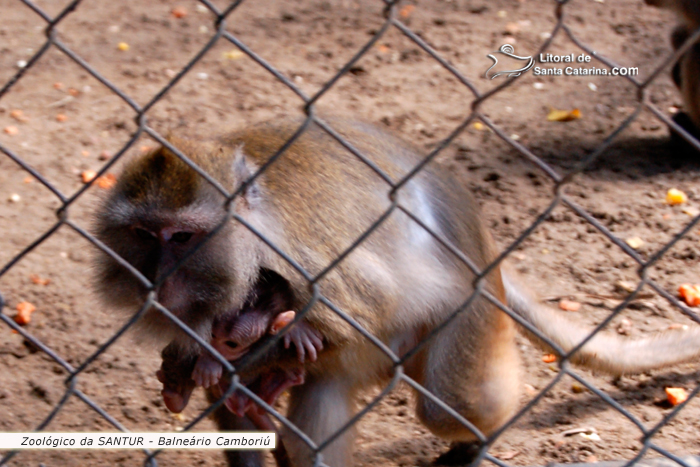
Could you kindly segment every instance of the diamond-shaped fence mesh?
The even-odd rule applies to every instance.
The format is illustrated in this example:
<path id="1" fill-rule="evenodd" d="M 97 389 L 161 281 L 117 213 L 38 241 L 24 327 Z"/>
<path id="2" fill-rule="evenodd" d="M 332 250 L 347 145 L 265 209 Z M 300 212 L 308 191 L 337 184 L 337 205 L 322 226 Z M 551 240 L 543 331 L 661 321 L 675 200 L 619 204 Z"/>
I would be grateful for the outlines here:
<path id="1" fill-rule="evenodd" d="M 319 272 L 308 271 L 289 253 L 238 215 L 230 215 L 219 227 L 230 221 L 246 226 L 305 279 L 312 300 L 298 314 L 298 320 L 314 305 L 322 304 L 393 361 L 393 376 L 377 395 L 367 398 L 363 407 L 326 440 L 313 440 L 234 377 L 227 392 L 185 426 L 185 431 L 197 426 L 235 391 L 244 392 L 314 451 L 316 465 L 323 465 L 323 449 L 352 428 L 401 383 L 405 383 L 473 432 L 480 445 L 474 462 L 486 460 L 501 466 L 508 465 L 506 456 L 492 454 L 492 446 L 551 392 L 553 387 L 568 377 L 633 423 L 641 444 L 636 456 L 623 465 L 631 465 L 653 451 L 681 465 L 690 467 L 695 461 L 668 450 L 655 442 L 655 436 L 696 398 L 700 385 L 689 391 L 688 400 L 668 410 L 660 420 L 651 424 L 630 412 L 627 407 L 568 366 L 572 355 L 649 289 L 693 321 L 700 323 L 699 315 L 649 274 L 679 242 L 697 233 L 700 214 L 692 212 L 688 222 L 657 249 L 644 256 L 596 213 L 584 207 L 566 190 L 579 174 L 595 166 L 644 112 L 649 112 L 688 145 L 686 151 L 700 150 L 700 142 L 663 111 L 652 97 L 649 88 L 700 42 L 700 30 L 689 32 L 686 41 L 675 51 L 646 70 L 643 78 L 622 72 L 616 79 L 625 80 L 635 97 L 626 117 L 607 132 L 564 174 L 488 115 L 484 108 L 500 94 L 508 92 L 526 73 L 513 73 L 486 92 L 441 53 L 440 47 L 430 43 L 429 34 L 411 28 L 410 16 L 414 6 L 395 1 L 376 2 L 360 17 L 374 22 L 372 32 L 359 43 L 356 37 L 347 39 L 353 52 L 336 70 L 323 65 L 328 76 L 312 95 L 304 91 L 303 80 L 268 62 L 253 36 L 249 44 L 239 37 L 237 11 L 250 3 L 237 1 L 225 6 L 202 0 L 196 6 L 196 12 L 210 16 L 211 22 L 199 31 L 208 37 L 202 47 L 183 42 L 192 57 L 177 70 L 165 70 L 169 80 L 162 88 L 153 84 L 152 98 L 141 104 L 131 96 L 133 88 L 119 76 L 108 76 L 82 56 L 81 50 L 88 50 L 90 43 L 77 41 L 70 34 L 78 24 L 69 21 L 88 6 L 77 0 L 60 7 L 26 0 L 2 4 L 9 17 L 33 15 L 37 27 L 45 31 L 46 40 L 0 84 L 0 105 L 17 87 L 36 85 L 30 74 L 49 60 L 59 70 L 73 65 L 105 86 L 121 110 L 117 115 L 103 114 L 99 102 L 91 110 L 97 117 L 117 120 L 132 132 L 117 151 L 104 157 L 100 170 L 88 177 L 82 188 L 72 192 L 51 181 L 55 174 L 42 173 L 31 164 L 33 150 L 0 141 L 0 152 L 28 173 L 28 183 L 38 183 L 51 192 L 58 203 L 46 205 L 58 218 L 36 238 L 26 240 L 20 251 L 0 267 L 0 279 L 21 266 L 22 260 L 46 243 L 60 230 L 69 229 L 92 244 L 133 272 L 151 291 L 155 286 L 124 260 L 111 251 L 71 216 L 71 209 L 100 181 L 109 180 L 109 172 L 129 151 L 138 150 L 138 141 L 146 136 L 167 147 L 226 198 L 225 209 L 245 188 L 245 184 L 236 192 L 227 192 L 214 175 L 197 166 L 159 131 L 149 118 L 154 107 L 169 101 L 169 94 L 184 80 L 194 77 L 206 85 L 207 74 L 195 69 L 214 49 L 235 47 L 229 58 L 244 58 L 282 85 L 280 92 L 292 92 L 280 106 L 292 110 L 301 107 L 305 116 L 292 136 L 246 183 L 264 174 L 311 125 L 319 127 L 386 184 L 388 196 L 386 209 L 340 254 Z M 577 215 L 586 226 L 586 235 L 602 235 L 636 267 L 637 281 L 631 292 L 597 323 L 594 332 L 567 354 L 550 341 L 549 345 L 559 352 L 556 373 L 551 382 L 536 390 L 507 423 L 488 435 L 480 432 L 470 421 L 404 372 L 404 363 L 478 300 L 488 300 L 544 341 L 548 339 L 502 303 L 484 287 L 483 279 L 519 247 L 562 206 Z M 399 355 L 352 316 L 324 295 L 322 280 L 398 211 L 408 216 L 475 274 L 474 291 L 446 321 L 433 328 L 421 344 Z M 548 205 L 534 216 L 534 220 L 501 250 L 495 262 L 482 268 L 398 201 L 397 193 L 475 124 L 501 140 L 538 172 L 530 176 L 545 179 L 553 188 Z M 366 74 L 361 62 L 378 49 L 388 34 L 398 34 L 429 61 L 416 66 L 431 66 L 448 73 L 464 93 L 458 98 L 469 103 L 447 136 L 431 146 L 422 161 L 399 178 L 391 177 L 334 128 L 334 119 L 326 119 L 316 111 L 319 101 L 333 91 L 345 77 Z M 94 352 L 82 361 L 68 361 L 59 349 L 53 348 L 15 321 L 0 282 L 0 319 L 34 349 L 46 355 L 48 361 L 57 364 L 56 374 L 68 374 L 62 396 L 51 402 L 51 411 L 34 429 L 45 430 L 60 413 L 73 410 L 76 399 L 87 405 L 109 425 L 126 432 L 127 428 L 93 397 L 77 387 L 82 375 L 151 307 L 155 307 L 211 353 L 216 351 L 157 301 L 154 292 L 131 319 L 106 340 L 96 342 Z M 626 70 L 623 66 L 597 52 L 576 31 L 575 23 L 582 21 L 578 13 L 567 17 L 567 11 L 585 2 L 540 2 L 539 7 L 553 15 L 553 27 L 542 39 L 534 58 L 549 52 L 555 41 L 569 38 L 575 55 L 588 54 L 599 69 Z M 162 24 L 144 15 L 135 28 L 174 28 L 167 21 Z M 21 452 L 9 452 L 0 459 L 0 465 L 24 465 Z M 341 15 L 346 5 L 323 2 L 310 7 Z M 145 450 L 143 465 L 157 465 L 163 453 Z M 64 100 L 48 106 L 59 110 L 81 91 L 72 89 Z M 171 44 L 160 39 L 151 45 L 166 55 Z M 466 5 L 469 14 L 480 15 L 488 5 Z M 15 44 L 6 33 L 0 37 L 10 48 Z M 218 356 L 227 371 L 236 373 L 232 365 Z M 231 93 L 235 93 L 236 76 L 229 75 Z M 136 57 L 132 74 L 141 67 L 143 59 Z M 451 23 L 436 19 L 435 25 L 451 28 Z M 266 31 L 271 27 L 262 21 L 254 26 Z M 278 35 L 279 47 L 290 45 Z M 511 23 L 511 28 L 525 27 L 523 23 Z M 218 111 L 236 113 L 236 109 L 223 108 Z M 118 46 L 125 51 L 129 46 L 126 41 Z M 13 117 L 20 121 L 25 117 L 16 112 Z M 291 13 L 282 19 L 293 21 Z M 391 93 L 390 84 L 382 92 Z"/>

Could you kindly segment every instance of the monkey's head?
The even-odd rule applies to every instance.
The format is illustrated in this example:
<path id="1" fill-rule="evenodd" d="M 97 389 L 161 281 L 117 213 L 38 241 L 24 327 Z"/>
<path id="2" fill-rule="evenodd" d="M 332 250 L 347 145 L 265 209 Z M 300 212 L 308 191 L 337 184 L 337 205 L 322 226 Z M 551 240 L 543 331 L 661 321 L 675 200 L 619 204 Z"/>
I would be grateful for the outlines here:
<path id="1" fill-rule="evenodd" d="M 254 244 L 237 241 L 239 237 L 252 234 L 227 216 L 226 198 L 200 175 L 169 150 L 160 148 L 129 163 L 119 178 L 119 182 L 97 211 L 93 230 L 96 237 L 150 281 L 158 301 L 201 335 L 206 336 L 214 316 L 234 307 L 240 307 L 256 274 Z M 129 269 L 107 254 L 100 253 L 96 260 L 96 288 L 104 303 L 132 314 L 142 307 L 151 289 L 138 279 Z M 170 142 L 230 192 L 249 175 L 243 158 L 216 147 L 172 138 Z M 171 339 L 176 327 L 155 308 L 150 308 L 139 323 L 145 333 Z M 250 206 L 247 193 L 235 201 L 231 209 L 244 216 Z M 237 244 L 246 245 L 237 251 Z"/>

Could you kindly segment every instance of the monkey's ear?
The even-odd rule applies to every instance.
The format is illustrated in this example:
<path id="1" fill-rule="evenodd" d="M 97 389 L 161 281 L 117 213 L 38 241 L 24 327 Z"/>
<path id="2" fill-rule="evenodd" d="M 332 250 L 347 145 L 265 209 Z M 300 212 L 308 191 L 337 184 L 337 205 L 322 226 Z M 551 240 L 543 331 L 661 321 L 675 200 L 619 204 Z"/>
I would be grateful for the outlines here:
<path id="1" fill-rule="evenodd" d="M 257 168 L 244 154 L 242 146 L 240 146 L 235 149 L 233 161 L 233 172 L 235 180 L 236 191 L 242 184 L 247 182 L 257 170 Z M 250 206 L 254 206 L 260 199 L 260 190 L 257 179 L 248 184 L 242 194 Z"/>

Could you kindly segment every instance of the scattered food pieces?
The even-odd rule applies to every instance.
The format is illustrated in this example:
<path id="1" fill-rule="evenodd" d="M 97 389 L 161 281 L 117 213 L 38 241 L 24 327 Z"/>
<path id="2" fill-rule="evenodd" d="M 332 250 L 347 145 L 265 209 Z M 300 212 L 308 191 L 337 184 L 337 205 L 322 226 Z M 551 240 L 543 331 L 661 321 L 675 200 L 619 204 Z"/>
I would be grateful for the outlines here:
<path id="1" fill-rule="evenodd" d="M 507 11 L 503 10 L 499 10 L 497 13 L 497 16 L 500 18 L 505 18 L 507 15 Z"/>
<path id="2" fill-rule="evenodd" d="M 31 320 L 31 314 L 37 309 L 32 303 L 28 302 L 21 302 L 16 306 L 17 312 L 14 318 L 15 322 L 20 325 L 24 325 L 28 324 Z"/>
<path id="3" fill-rule="evenodd" d="M 152 146 L 146 145 L 142 145 L 139 149 L 141 153 L 145 154 L 146 153 L 150 152 L 153 148 Z"/>
<path id="4" fill-rule="evenodd" d="M 21 68 L 25 68 L 28 64 L 29 63 L 25 60 L 19 60 L 18 62 L 17 60 L 16 66 L 21 69 Z"/>
<path id="5" fill-rule="evenodd" d="M 61 123 L 66 121 L 69 118 L 64 114 L 57 114 L 55 118 L 56 118 L 56 121 L 61 122 Z"/>
<path id="6" fill-rule="evenodd" d="M 497 453 L 496 452 L 495 457 L 501 460 L 506 461 L 510 460 L 514 458 L 520 454 L 520 451 L 507 451 L 502 453 Z"/>
<path id="7" fill-rule="evenodd" d="M 55 82 L 53 85 L 54 89 L 61 90 L 63 87 L 64 86 L 63 83 L 59 82 Z"/>
<path id="8" fill-rule="evenodd" d="M 666 203 L 670 205 L 676 205 L 686 203 L 688 198 L 686 194 L 682 191 L 675 188 L 672 188 L 668 190 L 666 197 Z"/>
<path id="9" fill-rule="evenodd" d="M 47 285 L 51 282 L 51 280 L 47 278 L 43 278 L 35 274 L 30 274 L 29 278 L 34 284 L 46 286 Z"/>
<path id="10" fill-rule="evenodd" d="M 586 387 L 581 384 L 577 382 L 574 382 L 571 387 L 572 392 L 578 394 L 582 393 L 586 391 Z"/>
<path id="11" fill-rule="evenodd" d="M 573 312 L 578 311 L 581 307 L 581 303 L 574 301 L 566 299 L 563 299 L 559 301 L 559 308 L 565 311 L 569 311 Z"/>
<path id="12" fill-rule="evenodd" d="M 15 126 L 10 125 L 10 126 L 5 127 L 3 130 L 5 133 L 11 136 L 17 135 L 19 133 L 19 129 Z"/>
<path id="13" fill-rule="evenodd" d="M 401 8 L 399 12 L 399 16 L 403 19 L 405 19 L 409 17 L 413 11 L 414 11 L 415 7 L 414 5 L 405 5 L 405 6 Z"/>
<path id="14" fill-rule="evenodd" d="M 669 325 L 667 329 L 672 330 L 680 329 L 681 330 L 685 330 L 689 329 L 689 326 L 684 324 L 676 323 L 672 323 L 674 324 Z"/>
<path id="15" fill-rule="evenodd" d="M 539 90 L 540 90 L 544 89 L 545 85 L 543 84 L 545 83 L 537 82 L 533 84 L 534 89 Z"/>
<path id="16" fill-rule="evenodd" d="M 205 5 L 198 3 L 196 7 L 196 11 L 200 13 L 207 13 L 210 11 Z"/>
<path id="17" fill-rule="evenodd" d="M 518 23 L 514 22 L 508 22 L 505 27 L 505 32 L 508 34 L 514 35 L 518 33 L 520 30 L 520 26 Z"/>
<path id="18" fill-rule="evenodd" d="M 199 33 L 204 34 L 205 34 L 209 32 L 209 28 L 205 25 L 200 25 L 199 29 Z"/>
<path id="19" fill-rule="evenodd" d="M 89 157 L 90 153 L 88 152 L 90 151 L 85 150 L 81 151 L 81 155 L 84 157 Z"/>
<path id="20" fill-rule="evenodd" d="M 23 111 L 18 109 L 15 109 L 10 111 L 10 117 L 20 122 L 25 123 L 29 121 L 28 117 L 24 115 Z"/>
<path id="21" fill-rule="evenodd" d="M 580 109 L 566 110 L 559 110 L 551 108 L 547 117 L 547 121 L 558 122 L 566 122 L 575 120 L 580 119 L 582 115 Z"/>
<path id="22" fill-rule="evenodd" d="M 588 87 L 591 91 L 596 92 L 598 88 L 596 84 L 592 83 L 588 83 Z"/>
<path id="23" fill-rule="evenodd" d="M 542 357 L 542 361 L 545 363 L 552 363 L 556 361 L 557 359 L 556 355 L 552 354 L 546 354 Z"/>
<path id="24" fill-rule="evenodd" d="M 692 307 L 700 306 L 700 285 L 693 285 L 686 283 L 680 286 L 678 290 L 680 297 L 684 300 L 686 304 Z"/>
<path id="25" fill-rule="evenodd" d="M 680 404 L 687 400 L 688 396 L 687 392 L 684 388 L 666 387 L 665 390 L 668 402 L 673 406 L 679 405 Z"/>
<path id="26" fill-rule="evenodd" d="M 208 74 L 204 72 L 197 73 L 197 78 L 201 80 L 205 80 L 208 79 L 209 75 Z"/>
<path id="27" fill-rule="evenodd" d="M 117 49 L 121 51 L 128 51 L 130 47 L 128 43 L 124 42 L 119 42 L 117 45 Z"/>
<path id="28" fill-rule="evenodd" d="M 233 60 L 237 60 L 243 57 L 245 54 L 241 51 L 237 49 L 236 49 L 223 53 L 223 57 L 226 59 Z"/>
<path id="29" fill-rule="evenodd" d="M 69 88 L 68 90 L 68 94 L 74 97 L 77 97 L 80 93 L 80 91 L 74 88 Z"/>
<path id="30" fill-rule="evenodd" d="M 601 440 L 600 436 L 596 433 L 581 433 L 578 435 L 589 440 L 594 441 L 599 441 Z"/>
<path id="31" fill-rule="evenodd" d="M 616 330 L 617 330 L 618 334 L 624 335 L 628 335 L 631 333 L 632 327 L 632 322 L 627 319 L 622 319 Z"/>
<path id="32" fill-rule="evenodd" d="M 20 201 L 21 199 L 20 195 L 15 193 L 11 195 L 10 196 L 8 199 L 10 202 L 16 203 Z"/>
<path id="33" fill-rule="evenodd" d="M 484 129 L 485 127 L 485 126 L 482 122 L 476 121 L 478 122 L 474 122 L 473 125 L 474 129 L 479 130 L 479 131 Z"/>
<path id="34" fill-rule="evenodd" d="M 681 209 L 683 213 L 688 215 L 692 217 L 696 217 L 696 216 L 700 215 L 700 210 L 694 207 L 685 207 Z"/>
<path id="35" fill-rule="evenodd" d="M 592 434 L 597 433 L 597 430 L 593 427 L 578 427 L 563 431 L 561 434 L 564 437 L 572 436 L 578 434 Z"/>
<path id="36" fill-rule="evenodd" d="M 115 175 L 110 173 L 108 173 L 103 176 L 98 178 L 96 184 L 97 182 L 98 187 L 102 188 L 103 189 L 109 189 L 113 187 L 116 183 L 117 180 Z"/>
<path id="37" fill-rule="evenodd" d="M 174 7 L 171 11 L 172 16 L 178 19 L 180 19 L 186 17 L 188 13 L 186 9 L 184 7 L 178 6 Z"/>
<path id="38" fill-rule="evenodd" d="M 33 183 L 34 179 L 33 177 L 29 176 L 28 176 L 23 179 L 23 183 L 27 184 L 32 183 Z"/>
<path id="39" fill-rule="evenodd" d="M 83 183 L 87 183 L 91 182 L 97 175 L 97 172 L 92 170 L 85 170 L 87 171 L 83 171 L 80 175 L 83 182 Z"/>
<path id="40" fill-rule="evenodd" d="M 637 284 L 633 282 L 629 281 L 621 281 L 623 280 L 619 281 L 615 284 L 616 289 L 620 289 L 619 290 L 624 292 L 631 293 L 635 291 L 637 287 Z"/>
<path id="41" fill-rule="evenodd" d="M 630 247 L 636 250 L 637 249 L 644 245 L 646 243 L 639 237 L 633 237 L 628 239 L 627 238 L 626 242 Z"/>

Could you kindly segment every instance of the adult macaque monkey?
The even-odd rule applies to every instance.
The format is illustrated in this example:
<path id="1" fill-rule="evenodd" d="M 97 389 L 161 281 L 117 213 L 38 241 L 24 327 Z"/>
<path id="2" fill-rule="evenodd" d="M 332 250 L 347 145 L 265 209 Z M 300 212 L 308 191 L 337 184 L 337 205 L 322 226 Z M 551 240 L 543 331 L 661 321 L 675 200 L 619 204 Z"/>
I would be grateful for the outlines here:
<path id="1" fill-rule="evenodd" d="M 273 271 L 288 281 L 294 294 L 294 310 L 301 310 L 311 298 L 310 286 L 290 265 L 240 223 L 231 220 L 178 269 L 163 279 L 179 258 L 222 222 L 224 198 L 168 149 L 160 148 L 130 163 L 97 215 L 96 235 L 156 284 L 157 299 L 207 340 L 215 316 L 240 307 L 263 270 Z M 390 187 L 384 180 L 313 123 L 260 177 L 249 183 L 230 208 L 315 276 L 356 241 L 390 206 Z M 318 282 L 321 294 L 401 356 L 463 304 L 472 293 L 474 276 L 468 267 L 407 214 L 395 209 L 382 225 Z M 405 363 L 404 372 L 488 435 L 505 423 L 518 407 L 519 365 L 515 321 L 481 296 Z M 394 370 L 391 359 L 336 314 L 318 301 L 303 318 L 324 337 L 324 348 L 315 362 L 305 362 L 306 382 L 291 389 L 288 418 L 318 444 L 327 439 L 351 419 L 357 390 L 389 380 Z M 462 181 L 439 163 L 430 163 L 396 193 L 398 203 L 482 269 L 495 259 L 495 249 L 477 204 Z M 297 129 L 300 122 L 286 121 L 258 125 L 206 143 L 171 138 L 170 142 L 232 192 L 273 155 Z M 574 356 L 573 362 L 616 375 L 643 371 L 689 360 L 700 355 L 700 331 L 696 326 L 687 331 L 670 331 L 635 341 L 605 333 L 598 334 Z M 528 297 L 515 286 L 513 278 L 497 268 L 487 277 L 483 287 L 566 351 L 570 350 L 590 333 Z M 370 125 L 330 120 L 331 125 L 393 180 L 399 180 L 421 162 L 423 156 L 409 144 Z M 105 255 L 98 263 L 101 296 L 109 303 L 133 312 L 142 305 L 148 293 L 124 267 Z M 476 439 L 473 433 L 426 396 L 416 394 L 418 418 L 435 434 L 458 444 L 455 451 Z M 142 321 L 144 332 L 174 340 L 196 358 L 201 353 L 156 310 L 148 310 Z M 323 464 L 334 467 L 352 465 L 353 434 L 350 430 L 323 449 Z M 291 432 L 285 432 L 285 442 L 293 466 L 313 466 L 313 452 Z M 251 420 L 221 409 L 214 415 L 222 429 L 251 429 Z M 228 451 L 230 465 L 260 465 L 262 459 L 254 452 Z M 295 349 L 288 349 L 284 358 L 298 364 Z"/>
<path id="2" fill-rule="evenodd" d="M 696 137 L 700 137 L 700 42 L 696 42 L 690 48 L 678 61 L 672 71 L 673 80 L 681 92 L 684 101 L 685 113 L 679 113 L 674 116 L 675 121 Z M 696 0 L 644 0 L 647 4 L 673 11 L 679 16 L 679 23 L 671 35 L 672 44 L 675 50 L 679 49 L 700 26 L 700 2 Z"/>

